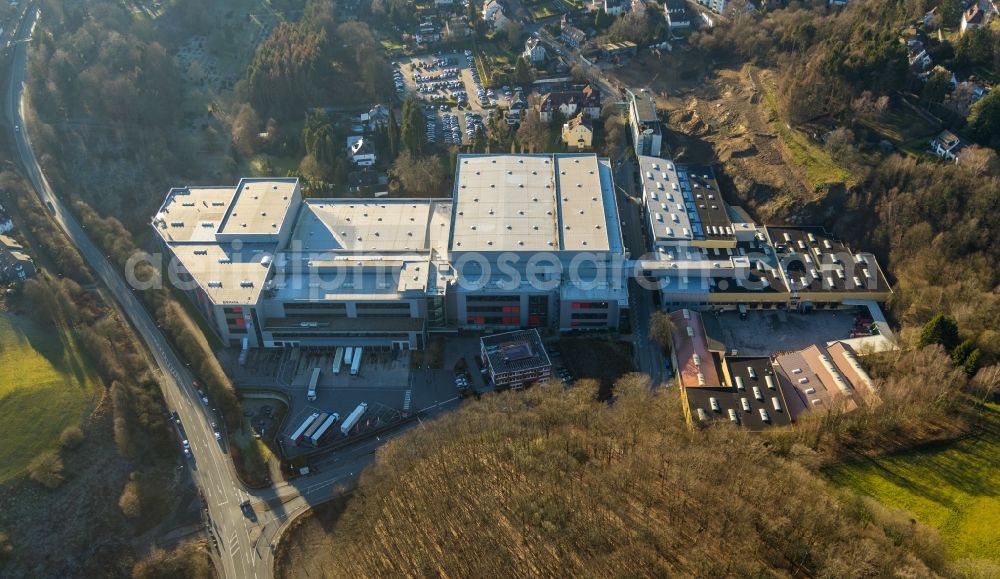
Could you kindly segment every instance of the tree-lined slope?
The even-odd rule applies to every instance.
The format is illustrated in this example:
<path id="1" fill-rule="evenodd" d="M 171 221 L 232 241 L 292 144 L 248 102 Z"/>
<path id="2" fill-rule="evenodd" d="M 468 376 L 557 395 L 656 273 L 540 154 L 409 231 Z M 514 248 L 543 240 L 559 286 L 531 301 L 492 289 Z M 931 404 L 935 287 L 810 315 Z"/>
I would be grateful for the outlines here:
<path id="1" fill-rule="evenodd" d="M 294 530 L 279 561 L 279 574 L 287 577 L 342 576 L 653 576 L 803 575 L 837 577 L 908 575 L 933 577 L 943 564 L 943 550 L 935 532 L 886 512 L 864 499 L 834 497 L 825 483 L 798 464 L 771 454 L 761 439 L 730 428 L 690 432 L 681 422 L 675 393 L 650 394 L 643 376 L 629 375 L 616 386 L 617 398 L 612 407 L 595 401 L 596 385 L 537 387 L 526 392 L 489 396 L 387 444 L 328 533 L 319 530 L 330 522 L 314 519 Z"/>

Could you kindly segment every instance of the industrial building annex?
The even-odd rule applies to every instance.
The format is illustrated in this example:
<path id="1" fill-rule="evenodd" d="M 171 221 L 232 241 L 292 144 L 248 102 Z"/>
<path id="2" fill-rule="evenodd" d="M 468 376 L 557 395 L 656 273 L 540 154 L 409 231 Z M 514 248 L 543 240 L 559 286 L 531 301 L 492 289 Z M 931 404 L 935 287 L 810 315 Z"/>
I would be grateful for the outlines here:
<path id="1" fill-rule="evenodd" d="M 171 190 L 152 223 L 171 264 L 171 280 L 187 293 L 226 344 L 265 347 L 354 345 L 421 349 L 428 333 L 473 330 L 549 329 L 558 331 L 615 330 L 628 312 L 628 278 L 635 278 L 640 287 L 658 292 L 664 308 L 721 309 L 778 308 L 804 310 L 886 301 L 891 291 L 873 255 L 853 252 L 820 228 L 771 227 L 754 224 L 743 212 L 724 203 L 710 168 L 677 166 L 669 159 L 639 156 L 645 229 L 650 246 L 644 256 L 629 256 L 624 247 L 615 186 L 609 161 L 591 154 L 542 154 L 534 155 L 459 155 L 452 199 L 303 199 L 296 179 L 244 179 L 235 187 L 185 187 Z"/>

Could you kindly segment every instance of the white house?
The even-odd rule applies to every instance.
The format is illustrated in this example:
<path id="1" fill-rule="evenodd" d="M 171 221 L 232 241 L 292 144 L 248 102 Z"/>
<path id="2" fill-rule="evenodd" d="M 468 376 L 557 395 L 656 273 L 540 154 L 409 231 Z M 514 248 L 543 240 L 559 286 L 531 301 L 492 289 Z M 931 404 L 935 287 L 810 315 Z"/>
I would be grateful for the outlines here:
<path id="1" fill-rule="evenodd" d="M 9 217 L 6 213 L 3 205 L 0 205 L 0 234 L 5 234 L 13 229 L 13 223 Z"/>
<path id="2" fill-rule="evenodd" d="M 375 150 L 370 140 L 360 136 L 352 136 L 347 138 L 347 146 L 351 161 L 354 165 L 361 166 L 371 166 L 375 164 L 376 158 Z"/>
<path id="3" fill-rule="evenodd" d="M 717 13 L 722 14 L 725 10 L 727 4 L 727 0 L 698 0 L 699 3 Z"/>
<path id="4" fill-rule="evenodd" d="M 603 11 L 608 14 L 613 15 L 620 15 L 628 11 L 631 7 L 631 0 L 603 0 Z"/>
<path id="5" fill-rule="evenodd" d="M 963 12 L 960 27 L 960 34 L 963 36 L 968 29 L 988 25 L 998 12 L 996 4 L 993 0 L 976 0 L 967 10 Z"/>
<path id="6" fill-rule="evenodd" d="M 931 150 L 938 156 L 942 158 L 955 161 L 960 151 L 965 145 L 958 136 L 947 130 L 943 130 L 931 143 Z"/>
<path id="7" fill-rule="evenodd" d="M 505 29 L 510 22 L 504 13 L 503 8 L 497 0 L 487 0 L 483 6 L 483 20 L 491 29 L 496 31 Z"/>
<path id="8" fill-rule="evenodd" d="M 532 65 L 544 63 L 546 59 L 546 51 L 544 46 L 537 37 L 532 36 L 527 39 L 523 56 Z"/>
<path id="9" fill-rule="evenodd" d="M 687 3 L 683 0 L 667 0 L 664 9 L 664 13 L 665 19 L 669 28 L 685 28 L 691 26 L 691 20 L 690 13 L 687 8 Z"/>

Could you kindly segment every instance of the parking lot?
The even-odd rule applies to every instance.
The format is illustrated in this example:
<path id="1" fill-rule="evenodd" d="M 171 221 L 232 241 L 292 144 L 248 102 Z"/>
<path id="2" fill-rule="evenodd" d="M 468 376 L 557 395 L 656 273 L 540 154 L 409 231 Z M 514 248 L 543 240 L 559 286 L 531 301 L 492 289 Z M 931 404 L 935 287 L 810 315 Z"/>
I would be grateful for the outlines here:
<path id="1" fill-rule="evenodd" d="M 253 350 L 249 352 L 245 365 L 229 364 L 232 374 L 240 389 L 255 390 L 275 390 L 284 394 L 291 404 L 289 415 L 276 439 L 288 455 L 312 449 L 308 446 L 296 447 L 289 438 L 307 416 L 315 412 L 337 413 L 343 421 L 360 402 L 369 404 L 364 421 L 400 413 L 410 413 L 457 397 L 456 385 L 442 371 L 426 370 L 410 371 L 410 352 L 366 349 L 357 375 L 352 377 L 349 366 L 343 364 L 339 373 L 334 373 L 332 365 L 335 355 L 333 350 L 308 351 L 296 349 L 279 350 Z M 308 386 L 313 368 L 322 368 L 314 400 L 308 400 Z M 324 441 L 328 443 L 343 436 L 336 424 Z"/>
<path id="2" fill-rule="evenodd" d="M 425 102 L 424 111 L 428 119 L 427 134 L 428 142 L 435 144 L 466 144 L 471 142 L 475 130 L 482 128 L 498 103 L 497 94 L 483 86 L 474 65 L 471 50 L 444 53 L 438 53 L 394 61 L 394 80 L 399 97 L 414 96 Z"/>

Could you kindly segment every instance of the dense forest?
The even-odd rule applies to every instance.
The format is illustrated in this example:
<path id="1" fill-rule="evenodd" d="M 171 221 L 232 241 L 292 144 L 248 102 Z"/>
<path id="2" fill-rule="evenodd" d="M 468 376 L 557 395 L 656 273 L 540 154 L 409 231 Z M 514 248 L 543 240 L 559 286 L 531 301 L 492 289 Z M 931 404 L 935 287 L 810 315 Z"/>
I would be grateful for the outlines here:
<path id="1" fill-rule="evenodd" d="M 597 401 L 597 384 L 584 380 L 567 389 L 559 383 L 486 397 L 385 445 L 337 517 L 307 522 L 295 534 L 302 539 L 282 552 L 279 567 L 285 577 L 348 575 L 367 576 L 421 575 L 474 577 L 502 575 L 563 576 L 740 576 L 781 575 L 826 577 L 933 576 L 950 573 L 939 535 L 904 514 L 887 510 L 871 500 L 832 490 L 812 469 L 825 448 L 839 444 L 830 439 L 813 448 L 820 425 L 807 425 L 791 438 L 754 435 L 728 426 L 691 430 L 684 424 L 674 391 L 650 392 L 646 376 L 628 375 L 617 381 L 613 405 Z M 916 370 L 911 384 L 928 396 L 942 384 L 964 384 L 959 374 L 920 375 Z M 938 361 L 933 349 L 906 364 Z M 887 403 L 902 412 L 919 397 L 914 391 L 912 400 Z"/>

